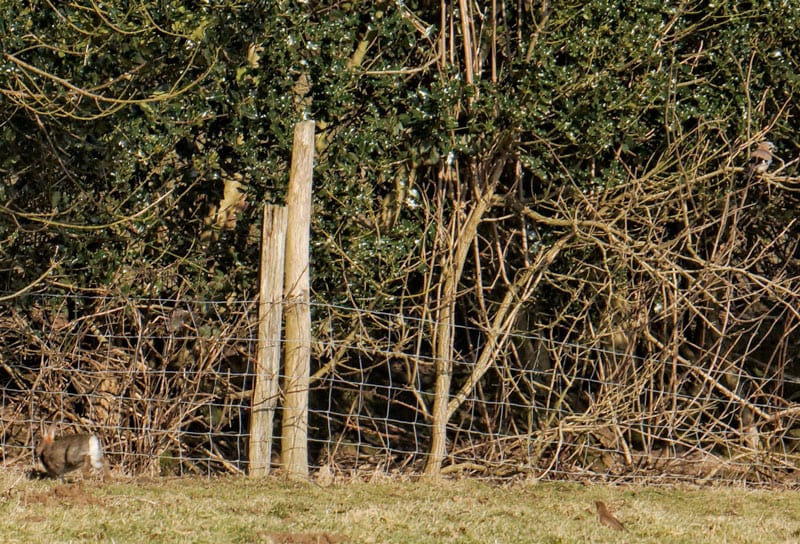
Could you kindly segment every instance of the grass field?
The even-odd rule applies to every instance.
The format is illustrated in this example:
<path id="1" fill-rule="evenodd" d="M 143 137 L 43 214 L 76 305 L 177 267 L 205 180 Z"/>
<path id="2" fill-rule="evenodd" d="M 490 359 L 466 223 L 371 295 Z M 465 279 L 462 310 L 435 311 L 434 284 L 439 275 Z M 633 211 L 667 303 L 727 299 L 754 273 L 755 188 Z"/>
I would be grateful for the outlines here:
<path id="1" fill-rule="evenodd" d="M 311 483 L 295 484 L 276 479 L 252 480 L 243 477 L 115 480 L 105 483 L 89 481 L 63 484 L 52 480 L 31 480 L 26 473 L 8 469 L 1 478 L 3 494 L 0 541 L 29 543 L 80 542 L 222 543 L 226 542 L 319 543 L 335 542 L 380 543 L 674 542 L 759 543 L 800 541 L 800 499 L 795 492 L 720 488 L 695 489 L 620 487 L 554 483 L 499 485 L 470 480 L 445 480 L 435 484 L 423 481 L 338 482 L 326 487 Z M 615 532 L 597 523 L 592 501 L 604 500 L 631 532 Z"/>

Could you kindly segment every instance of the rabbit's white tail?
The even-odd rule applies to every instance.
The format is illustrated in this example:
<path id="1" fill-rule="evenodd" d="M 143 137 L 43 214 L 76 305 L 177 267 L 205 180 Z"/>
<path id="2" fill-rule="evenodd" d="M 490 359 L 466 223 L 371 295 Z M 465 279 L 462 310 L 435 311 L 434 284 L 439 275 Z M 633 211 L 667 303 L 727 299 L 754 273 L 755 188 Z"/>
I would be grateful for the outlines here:
<path id="1" fill-rule="evenodd" d="M 93 434 L 89 439 L 89 454 L 91 465 L 96 469 L 101 469 L 104 467 L 103 458 L 103 454 L 102 447 L 98 438 Z"/>

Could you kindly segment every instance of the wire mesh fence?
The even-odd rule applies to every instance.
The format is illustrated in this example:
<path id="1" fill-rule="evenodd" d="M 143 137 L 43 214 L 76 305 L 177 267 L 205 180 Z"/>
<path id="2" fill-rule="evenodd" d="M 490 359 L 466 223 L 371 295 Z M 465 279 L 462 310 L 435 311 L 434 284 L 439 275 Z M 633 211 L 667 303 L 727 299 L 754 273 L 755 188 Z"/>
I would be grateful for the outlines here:
<path id="1" fill-rule="evenodd" d="M 744 482 L 769 485 L 794 485 L 799 461 L 800 411 L 794 401 L 800 381 L 785 372 L 756 374 L 722 356 L 694 365 L 664 350 L 643 354 L 594 343 L 565 342 L 538 331 L 514 333 L 505 356 L 497 359 L 453 411 L 448 426 L 448 453 L 443 471 L 492 478 L 581 479 L 660 482 L 689 481 Z M 250 406 L 255 372 L 257 305 L 254 301 L 147 300 L 106 297 L 46 296 L 27 301 L 26 310 L 10 307 L 0 310 L 0 375 L 2 454 L 4 463 L 33 463 L 33 447 L 41 422 L 56 422 L 62 431 L 91 431 L 101 436 L 114 469 L 131 475 L 247 473 Z M 434 324 L 414 317 L 313 303 L 314 337 L 309 413 L 309 459 L 311 466 L 345 475 L 422 472 L 430 444 L 435 362 L 425 339 Z M 456 326 L 461 351 L 454 352 L 453 389 L 458 390 L 470 377 L 485 332 L 476 327 Z"/>

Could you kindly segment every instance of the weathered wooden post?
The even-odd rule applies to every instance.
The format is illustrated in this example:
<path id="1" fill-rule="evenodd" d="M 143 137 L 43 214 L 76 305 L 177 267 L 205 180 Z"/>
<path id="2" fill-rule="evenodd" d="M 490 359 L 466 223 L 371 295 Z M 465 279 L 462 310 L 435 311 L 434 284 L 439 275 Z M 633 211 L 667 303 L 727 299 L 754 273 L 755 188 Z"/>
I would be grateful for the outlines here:
<path id="1" fill-rule="evenodd" d="M 302 121 L 295 126 L 292 159 L 287 197 L 288 219 L 286 240 L 285 301 L 285 353 L 284 404 L 282 424 L 282 463 L 288 477 L 293 479 L 306 478 L 308 474 L 307 440 L 311 334 L 309 265 L 311 200 L 314 148 L 314 121 Z"/>
<path id="2" fill-rule="evenodd" d="M 257 357 L 251 406 L 248 475 L 255 477 L 262 477 L 269 474 L 272 452 L 274 421 L 274 416 L 278 401 L 281 346 L 280 342 L 283 310 L 284 253 L 287 219 L 287 207 L 271 205 L 264 205 L 261 244 L 261 260 L 258 315 L 258 338 Z"/>

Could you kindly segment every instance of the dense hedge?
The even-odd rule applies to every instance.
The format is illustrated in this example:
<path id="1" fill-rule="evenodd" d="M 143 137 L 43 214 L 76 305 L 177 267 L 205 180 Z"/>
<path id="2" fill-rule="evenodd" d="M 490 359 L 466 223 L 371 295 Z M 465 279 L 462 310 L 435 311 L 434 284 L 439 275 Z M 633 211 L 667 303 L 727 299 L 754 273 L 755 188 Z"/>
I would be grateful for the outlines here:
<path id="1" fill-rule="evenodd" d="M 0 8 L 0 128 L 4 152 L 0 159 L 0 288 L 10 294 L 26 289 L 73 293 L 93 291 L 168 299 L 241 299 L 255 295 L 261 204 L 282 201 L 287 181 L 293 125 L 303 117 L 317 120 L 312 282 L 315 299 L 432 319 L 452 301 L 441 291 L 451 273 L 457 276 L 454 322 L 479 326 L 486 332 L 505 295 L 526 292 L 519 304 L 527 329 L 544 331 L 551 340 L 610 346 L 640 357 L 665 352 L 703 366 L 718 357 L 776 378 L 774 394 L 785 395 L 779 377 L 792 364 L 786 350 L 797 342 L 792 308 L 797 296 L 795 138 L 797 112 L 800 6 L 790 2 L 766 6 L 735 2 L 672 4 L 661 1 L 499 2 L 441 2 L 257 2 L 241 0 L 182 2 L 138 1 L 122 3 L 4 3 Z M 764 180 L 743 177 L 749 148 L 764 137 L 776 143 L 779 172 Z M 455 265 L 459 238 L 481 201 L 488 203 L 462 269 Z M 453 357 L 467 362 L 483 343 L 474 334 L 456 332 Z M 417 333 L 413 356 L 432 355 L 441 336 L 430 328 Z M 762 394 L 739 384 L 731 387 L 736 402 Z M 351 324 L 333 319 L 335 334 L 346 334 Z M 569 367 L 591 375 L 581 355 Z M 768 338 L 771 346 L 747 344 L 747 337 Z M 379 337 L 393 324 L 361 331 Z M 525 367 L 520 354 L 503 361 Z M 15 308 L 27 310 L 28 300 L 15 298 Z"/>
<path id="2" fill-rule="evenodd" d="M 774 124 L 771 136 L 784 152 L 791 151 L 792 92 L 796 84 L 798 7 L 745 8 L 724 2 L 711 7 L 679 8 L 659 2 L 578 2 L 543 11 L 547 5 L 504 6 L 496 18 L 495 81 L 491 80 L 491 12 L 478 19 L 480 55 L 474 90 L 465 82 L 461 48 L 453 47 L 456 58 L 441 60 L 439 3 L 260 3 L 235 1 L 193 3 L 142 1 L 104 7 L 89 2 L 39 7 L 9 2 L 2 7 L 3 175 L 2 194 L 3 288 L 13 291 L 37 278 L 55 257 L 58 264 L 48 280 L 77 289 L 113 285 L 148 296 L 188 292 L 196 296 L 224 297 L 228 291 L 251 292 L 256 269 L 255 230 L 261 203 L 283 198 L 293 123 L 305 116 L 318 120 L 321 140 L 316 177 L 314 284 L 318 296 L 327 299 L 390 297 L 408 277 L 402 261 L 424 234 L 418 203 L 435 182 L 435 171 L 446 159 L 458 162 L 484 148 L 494 133 L 511 127 L 518 135 L 523 197 L 546 196 L 565 187 L 610 187 L 625 183 L 631 171 L 642 172 L 686 133 L 698 130 L 711 147 L 729 152 L 753 133 Z M 230 179 L 241 182 L 247 205 L 225 229 L 212 219 Z M 297 100 L 297 83 L 308 80 L 310 103 Z M 350 291 L 339 281 L 345 268 Z"/>

